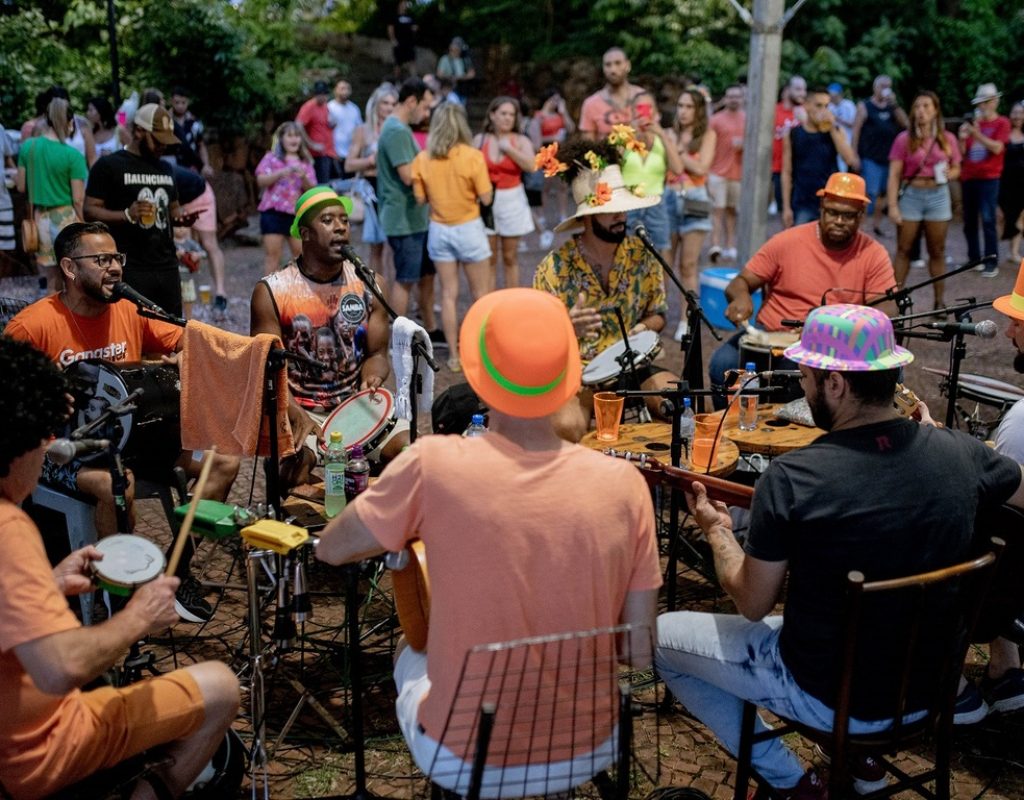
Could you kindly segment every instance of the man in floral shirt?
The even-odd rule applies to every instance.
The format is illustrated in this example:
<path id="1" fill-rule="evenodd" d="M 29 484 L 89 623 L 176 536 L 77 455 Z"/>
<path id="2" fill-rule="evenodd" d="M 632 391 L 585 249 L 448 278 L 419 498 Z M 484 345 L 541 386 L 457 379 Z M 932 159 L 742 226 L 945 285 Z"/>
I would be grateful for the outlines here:
<path id="1" fill-rule="evenodd" d="M 537 161 L 549 176 L 560 173 L 570 184 L 578 210 L 556 227 L 555 231 L 583 228 L 560 248 L 548 254 L 536 268 L 533 287 L 559 297 L 567 306 L 579 343 L 581 357 L 585 365 L 622 338 L 615 309 L 620 311 L 630 336 L 645 331 L 660 332 L 666 323 L 667 303 L 661 266 L 636 237 L 626 235 L 626 212 L 658 204 L 660 196 L 645 197 L 624 184 L 618 163 L 620 155 L 615 145 L 581 140 L 563 148 L 555 157 L 555 151 L 545 147 Z M 589 428 L 594 391 L 615 387 L 616 377 L 611 378 L 608 385 L 587 385 L 555 416 L 556 431 L 568 441 L 579 441 Z M 674 376 L 660 367 L 646 365 L 637 371 L 642 389 L 667 388 Z M 655 396 L 649 404 L 656 414 L 661 407 L 661 400 Z"/>

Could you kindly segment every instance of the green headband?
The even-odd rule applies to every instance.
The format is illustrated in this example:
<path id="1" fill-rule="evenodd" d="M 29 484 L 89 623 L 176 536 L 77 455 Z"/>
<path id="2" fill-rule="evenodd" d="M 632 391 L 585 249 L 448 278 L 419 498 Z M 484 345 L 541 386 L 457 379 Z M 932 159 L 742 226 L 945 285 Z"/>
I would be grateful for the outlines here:
<path id="1" fill-rule="evenodd" d="M 489 314 L 483 321 L 480 329 L 479 340 L 479 347 L 481 362 L 492 379 L 501 387 L 511 393 L 522 396 L 540 396 L 554 389 L 564 380 L 567 368 L 563 368 L 556 378 L 547 384 L 539 386 L 528 386 L 516 383 L 505 377 L 493 363 L 487 350 L 486 339 L 486 330 Z"/>

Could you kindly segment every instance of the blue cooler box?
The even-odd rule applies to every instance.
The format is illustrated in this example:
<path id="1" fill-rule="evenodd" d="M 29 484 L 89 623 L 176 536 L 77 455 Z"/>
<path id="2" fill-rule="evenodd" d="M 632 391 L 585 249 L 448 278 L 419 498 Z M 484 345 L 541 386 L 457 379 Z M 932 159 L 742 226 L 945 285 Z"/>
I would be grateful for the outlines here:
<path id="1" fill-rule="evenodd" d="M 735 330 L 736 326 L 726 318 L 725 313 L 728 303 L 725 294 L 725 289 L 728 284 L 740 271 L 737 267 L 712 267 L 702 269 L 699 274 L 700 295 L 701 305 L 711 324 L 717 328 Z M 754 318 L 761 307 L 763 294 L 760 290 L 753 294 Z"/>

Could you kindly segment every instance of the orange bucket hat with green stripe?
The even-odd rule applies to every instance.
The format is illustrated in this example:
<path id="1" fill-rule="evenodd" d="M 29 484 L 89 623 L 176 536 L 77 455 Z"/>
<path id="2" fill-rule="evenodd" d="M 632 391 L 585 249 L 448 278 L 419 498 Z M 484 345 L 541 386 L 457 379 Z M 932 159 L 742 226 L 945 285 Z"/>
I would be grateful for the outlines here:
<path id="1" fill-rule="evenodd" d="M 328 205 L 341 205 L 345 210 L 347 215 L 351 215 L 353 206 L 350 198 L 338 195 L 334 190 L 327 186 L 317 186 L 308 190 L 299 197 L 295 205 L 295 215 L 289 232 L 293 238 L 300 239 L 299 229 L 307 215 L 319 210 Z"/>
<path id="2" fill-rule="evenodd" d="M 468 311 L 461 327 L 459 345 L 462 366 L 469 384 L 485 404 L 502 413 L 522 418 L 540 418 L 556 411 L 575 395 L 580 386 L 582 370 L 577 339 L 565 305 L 551 294 L 528 288 L 514 288 L 492 292 L 479 299 Z"/>
<path id="3" fill-rule="evenodd" d="M 993 300 L 993 305 L 996 310 L 1005 315 L 1024 322 L 1024 261 L 1022 261 L 1018 274 L 1015 287 L 1011 294 L 1002 296 Z"/>

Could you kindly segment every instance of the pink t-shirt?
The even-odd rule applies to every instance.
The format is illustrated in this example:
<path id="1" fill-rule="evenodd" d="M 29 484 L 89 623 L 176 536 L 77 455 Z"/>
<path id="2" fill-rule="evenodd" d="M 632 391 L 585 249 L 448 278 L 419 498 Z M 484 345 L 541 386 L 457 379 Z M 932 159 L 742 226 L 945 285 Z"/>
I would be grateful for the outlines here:
<path id="1" fill-rule="evenodd" d="M 616 108 L 609 102 L 603 89 L 586 98 L 581 108 L 579 130 L 584 134 L 593 138 L 601 138 L 610 133 L 613 126 L 620 124 L 630 125 L 632 117 L 632 110 L 628 105 L 623 108 Z M 637 95 L 642 93 L 642 89 L 637 89 L 631 96 L 631 102 Z"/>
<path id="2" fill-rule="evenodd" d="M 716 132 L 716 144 L 710 172 L 715 175 L 731 180 L 740 180 L 742 176 L 742 149 L 737 149 L 733 143 L 737 137 L 742 143 L 745 127 L 745 113 L 741 111 L 720 111 L 712 116 L 709 127 Z"/>
<path id="3" fill-rule="evenodd" d="M 420 538 L 425 546 L 431 590 L 427 660 L 431 689 L 418 710 L 421 723 L 431 737 L 440 740 L 467 653 L 475 645 L 617 625 L 628 592 L 657 589 L 661 584 L 651 498 L 644 479 L 632 465 L 575 445 L 562 444 L 557 450 L 529 451 L 494 431 L 484 437 L 424 436 L 388 466 L 379 481 L 353 503 L 360 519 L 385 549 L 398 552 L 410 538 Z M 510 732 L 498 716 L 491 752 L 503 753 L 505 738 L 532 742 L 533 752 L 543 752 L 551 735 L 550 722 L 538 721 L 536 730 Z M 463 757 L 471 750 L 470 730 L 447 731 L 444 744 Z M 607 737 L 609 731 L 597 731 L 592 743 L 578 741 L 582 753 Z M 579 713 L 585 715 L 588 698 L 579 697 Z M 571 681 L 572 665 L 566 664 L 566 681 Z M 574 688 L 559 685 L 559 695 Z"/>
<path id="4" fill-rule="evenodd" d="M 273 210 L 288 214 L 294 214 L 295 203 L 303 191 L 303 174 L 289 174 L 264 189 L 258 208 L 259 211 Z M 256 176 L 271 174 L 286 167 L 289 163 L 269 150 L 263 157 L 256 168 Z M 317 183 L 313 166 L 307 162 L 298 162 L 304 167 L 306 180 L 311 187 Z"/>
<path id="5" fill-rule="evenodd" d="M 943 134 L 950 150 L 948 156 L 934 138 L 927 139 L 913 152 L 909 152 L 909 133 L 903 130 L 895 139 L 889 153 L 889 161 L 901 161 L 903 165 L 902 179 L 909 180 L 916 177 L 929 178 L 935 177 L 935 164 L 942 162 L 954 164 L 961 164 L 961 157 L 956 138 L 952 133 L 944 130 Z"/>
<path id="6" fill-rule="evenodd" d="M 805 319 L 809 311 L 824 303 L 863 303 L 874 299 L 895 286 L 894 272 L 887 251 L 871 237 L 858 231 L 849 247 L 841 251 L 828 250 L 820 241 L 816 221 L 787 229 L 770 238 L 747 263 L 746 268 L 766 282 L 766 299 L 757 317 L 760 327 L 769 331 L 783 330 L 782 319 Z"/>

